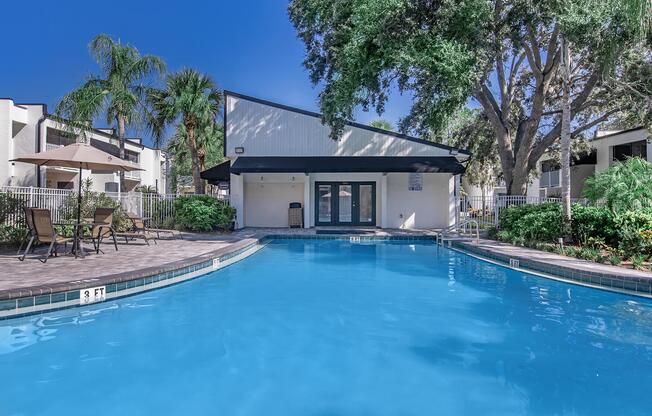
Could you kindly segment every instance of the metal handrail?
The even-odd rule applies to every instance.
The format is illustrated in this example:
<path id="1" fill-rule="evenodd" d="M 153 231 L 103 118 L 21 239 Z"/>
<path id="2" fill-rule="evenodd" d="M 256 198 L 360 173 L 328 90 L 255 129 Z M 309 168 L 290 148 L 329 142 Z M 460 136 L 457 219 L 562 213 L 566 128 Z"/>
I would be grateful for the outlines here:
<path id="1" fill-rule="evenodd" d="M 459 232 L 461 228 L 463 234 L 470 234 L 467 231 L 467 225 L 475 225 L 475 236 L 476 244 L 479 240 L 479 224 L 477 220 L 471 219 L 467 219 L 459 223 L 454 224 L 444 229 L 440 232 L 436 234 L 436 243 L 443 245 L 444 238 L 446 234 L 455 230 Z M 474 228 L 470 227 L 471 234 Z"/>

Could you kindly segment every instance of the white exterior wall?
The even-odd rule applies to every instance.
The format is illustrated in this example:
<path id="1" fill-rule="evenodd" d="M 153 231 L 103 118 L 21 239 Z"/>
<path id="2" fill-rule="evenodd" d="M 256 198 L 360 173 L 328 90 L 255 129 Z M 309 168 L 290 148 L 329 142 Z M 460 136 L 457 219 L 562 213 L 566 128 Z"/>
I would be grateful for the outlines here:
<path id="1" fill-rule="evenodd" d="M 647 140 L 647 160 L 652 163 L 652 138 L 650 132 L 644 129 L 640 129 L 602 138 L 599 134 L 590 144 L 597 150 L 597 156 L 596 173 L 607 169 L 612 164 L 613 154 L 613 146 L 645 140 Z"/>
<path id="2" fill-rule="evenodd" d="M 450 226 L 455 221 L 455 180 L 452 174 L 423 173 L 423 191 L 408 191 L 409 173 L 378 173 L 290 173 L 282 174 L 260 173 L 248 173 L 230 176 L 230 202 L 237 212 L 236 227 L 288 227 L 288 208 L 290 202 L 302 202 L 304 209 L 304 226 L 312 228 L 315 224 L 315 182 L 374 182 L 376 191 L 376 226 L 387 228 L 440 228 Z M 329 127 L 322 125 L 319 117 L 226 94 L 226 156 L 233 161 L 240 156 L 248 157 L 287 156 L 291 157 L 320 156 L 451 156 L 450 149 L 425 144 L 394 135 L 353 126 L 347 126 L 341 139 L 336 141 L 329 138 Z M 245 151 L 236 154 L 235 147 L 241 147 Z"/>
<path id="3" fill-rule="evenodd" d="M 40 104 L 16 104 L 10 99 L 0 99 L 0 186 L 37 186 L 36 167 L 31 164 L 9 162 L 9 160 L 37 151 L 39 121 L 44 116 L 45 106 Z M 139 143 L 126 141 L 125 148 L 140 154 L 140 167 L 146 170 L 136 174 L 128 183 L 130 190 L 139 185 L 156 186 L 158 181 L 158 188 L 162 193 L 165 188 L 165 173 L 159 165 L 165 160 L 165 156 L 160 150 L 143 147 Z M 78 182 L 78 171 L 73 169 L 42 167 L 40 171 L 42 187 L 56 187 L 58 181 L 67 182 L 73 182 L 76 189 Z M 83 178 L 91 177 L 93 181 L 93 190 L 104 191 L 106 182 L 118 182 L 119 175 L 111 173 L 92 173 L 86 170 L 82 174 Z M 67 131 L 66 126 L 46 117 L 40 124 L 40 151 L 47 151 L 47 129 L 50 128 L 61 131 Z M 97 140 L 119 146 L 118 140 L 110 135 L 110 130 L 106 132 L 90 131 L 85 133 L 85 138 Z"/>
<path id="4" fill-rule="evenodd" d="M 301 174 L 294 175 L 288 174 L 244 174 L 244 196 L 244 226 L 249 227 L 288 227 L 288 210 L 290 202 L 300 202 L 304 207 L 304 181 L 305 175 Z"/>
<path id="5" fill-rule="evenodd" d="M 335 141 L 329 138 L 330 129 L 322 124 L 319 118 L 266 105 L 228 95 L 226 99 L 227 123 L 226 135 L 227 147 L 227 157 L 248 156 L 446 156 L 450 154 L 448 150 L 399 138 L 391 135 L 379 133 L 355 127 L 347 126 L 341 139 Z M 234 147 L 244 147 L 244 153 L 237 155 Z"/>
<path id="6" fill-rule="evenodd" d="M 387 178 L 387 228 L 412 229 L 417 228 L 443 228 L 452 225 L 455 220 L 454 185 L 454 176 L 449 174 L 423 174 L 423 190 L 419 192 L 408 190 L 409 173 L 388 173 Z"/>

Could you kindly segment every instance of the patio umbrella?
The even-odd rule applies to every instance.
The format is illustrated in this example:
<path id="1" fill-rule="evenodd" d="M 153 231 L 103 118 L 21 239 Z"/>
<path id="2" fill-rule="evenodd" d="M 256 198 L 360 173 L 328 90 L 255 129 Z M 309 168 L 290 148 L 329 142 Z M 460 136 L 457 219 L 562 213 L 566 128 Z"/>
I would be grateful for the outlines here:
<path id="1" fill-rule="evenodd" d="M 114 171 L 134 171 L 143 170 L 126 161 L 107 153 L 87 144 L 81 143 L 75 143 L 49 151 L 30 154 L 11 160 L 13 162 L 20 162 L 34 164 L 40 166 L 53 166 L 60 167 L 79 168 L 77 220 L 77 231 L 79 231 L 81 220 L 81 181 L 82 169 L 91 170 Z M 75 242 L 77 250 L 79 247 L 79 232 L 77 232 Z"/>

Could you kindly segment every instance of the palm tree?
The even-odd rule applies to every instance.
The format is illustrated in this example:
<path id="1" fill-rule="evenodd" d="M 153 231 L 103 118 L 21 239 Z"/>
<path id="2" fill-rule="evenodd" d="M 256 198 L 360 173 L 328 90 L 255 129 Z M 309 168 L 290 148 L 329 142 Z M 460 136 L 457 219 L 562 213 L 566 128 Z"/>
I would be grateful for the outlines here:
<path id="1" fill-rule="evenodd" d="M 162 90 L 156 89 L 149 89 L 147 96 L 152 113 L 149 121 L 154 135 L 155 142 L 159 145 L 166 126 L 175 123 L 183 127 L 183 131 L 177 131 L 177 136 L 184 135 L 186 144 L 191 157 L 193 181 L 196 193 L 204 194 L 204 183 L 200 176 L 202 165 L 202 159 L 199 149 L 197 135 L 201 130 L 203 126 L 213 123 L 219 111 L 222 95 L 217 89 L 215 84 L 210 77 L 192 69 L 185 69 L 166 77 L 166 88 Z"/>
<path id="2" fill-rule="evenodd" d="M 104 112 L 108 124 L 116 123 L 120 150 L 120 157 L 124 159 L 125 155 L 125 135 L 127 125 L 135 122 L 140 118 L 143 101 L 142 96 L 144 89 L 142 82 L 150 76 L 165 73 L 165 64 L 161 58 L 151 55 L 141 55 L 135 47 L 128 45 L 124 45 L 105 34 L 99 34 L 89 43 L 89 50 L 101 69 L 102 74 L 98 76 L 94 75 L 90 76 L 83 85 L 65 95 L 57 105 L 55 111 L 56 116 L 69 120 L 76 128 L 83 130 L 88 128 L 94 119 Z M 120 172 L 121 187 L 124 187 L 124 173 Z"/>
<path id="3" fill-rule="evenodd" d="M 219 163 L 221 159 L 223 139 L 223 126 L 213 120 L 209 120 L 205 123 L 201 123 L 196 130 L 196 142 L 200 171 L 205 170 L 207 162 L 213 164 Z M 189 156 L 188 135 L 185 127 L 182 123 L 178 123 L 175 134 L 167 145 L 167 149 L 176 162 L 183 164 L 188 160 Z"/>

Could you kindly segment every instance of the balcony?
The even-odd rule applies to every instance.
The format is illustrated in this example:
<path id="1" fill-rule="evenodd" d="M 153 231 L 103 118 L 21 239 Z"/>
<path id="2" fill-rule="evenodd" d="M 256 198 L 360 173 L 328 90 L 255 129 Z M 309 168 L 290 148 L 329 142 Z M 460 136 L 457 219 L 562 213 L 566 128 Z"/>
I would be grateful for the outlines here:
<path id="1" fill-rule="evenodd" d="M 140 181 L 141 177 L 141 172 L 139 171 L 132 171 L 130 172 L 125 172 L 124 175 L 125 179 L 130 180 Z"/>
<path id="2" fill-rule="evenodd" d="M 552 170 L 554 171 L 542 172 L 540 178 L 540 188 L 547 188 L 556 187 L 560 186 L 561 178 L 561 170 Z"/>

